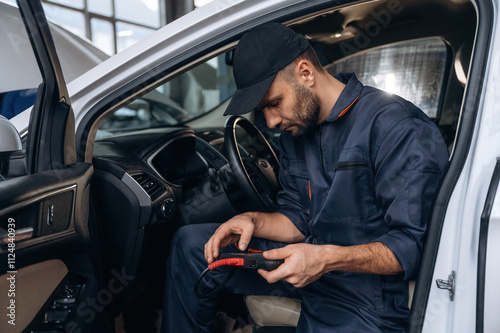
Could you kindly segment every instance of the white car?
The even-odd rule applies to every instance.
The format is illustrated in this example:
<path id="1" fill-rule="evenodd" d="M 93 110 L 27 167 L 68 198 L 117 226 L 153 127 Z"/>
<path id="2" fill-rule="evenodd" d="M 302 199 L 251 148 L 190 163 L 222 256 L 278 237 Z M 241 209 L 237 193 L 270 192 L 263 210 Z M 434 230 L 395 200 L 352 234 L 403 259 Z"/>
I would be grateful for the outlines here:
<path id="1" fill-rule="evenodd" d="M 0 153 L 0 234 L 2 267 L 0 308 L 8 310 L 0 322 L 0 332 L 34 331 L 114 332 L 114 318 L 120 315 L 131 332 L 137 323 L 145 333 L 154 320 L 139 316 L 146 309 L 161 310 L 164 264 L 169 252 L 169 240 L 177 228 L 188 223 L 221 222 L 238 213 L 249 209 L 272 210 L 275 188 L 251 166 L 255 156 L 266 157 L 243 132 L 224 131 L 224 110 L 235 89 L 231 67 L 232 51 L 243 33 L 265 22 L 282 22 L 308 38 L 329 72 L 354 71 L 364 84 L 374 85 L 413 101 L 438 125 L 451 153 L 449 166 L 434 199 L 419 275 L 416 279 L 408 327 L 408 332 L 497 332 L 500 325 L 500 288 L 496 282 L 500 267 L 495 258 L 500 254 L 500 200 L 497 190 L 500 179 L 499 67 L 500 35 L 498 0 L 391 0 L 365 1 L 291 0 L 215 1 L 186 15 L 78 77 L 66 87 L 37 1 L 21 0 L 20 4 L 43 76 L 33 111 L 21 113 L 0 129 L 0 137 L 16 128 L 24 150 L 13 148 Z M 292 331 L 301 305 L 294 300 L 278 301 L 248 297 L 251 322 L 257 331 L 271 330 L 270 326 L 287 327 Z M 280 133 L 266 129 L 261 113 L 249 113 L 248 121 L 263 131 L 272 146 Z"/>

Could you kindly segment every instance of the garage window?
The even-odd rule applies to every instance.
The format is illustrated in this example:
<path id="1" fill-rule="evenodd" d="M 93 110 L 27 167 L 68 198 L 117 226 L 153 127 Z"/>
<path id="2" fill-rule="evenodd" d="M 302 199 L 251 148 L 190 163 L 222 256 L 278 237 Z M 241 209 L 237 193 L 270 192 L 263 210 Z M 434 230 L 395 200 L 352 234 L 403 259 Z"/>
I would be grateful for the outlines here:
<path id="1" fill-rule="evenodd" d="M 354 72 L 364 85 L 372 86 L 400 96 L 410 101 L 419 107 L 431 118 L 437 118 L 439 103 L 441 96 L 447 57 L 447 47 L 441 39 L 435 38 L 424 39 L 397 43 L 355 54 L 326 66 L 329 73 L 334 74 L 341 72 Z"/>

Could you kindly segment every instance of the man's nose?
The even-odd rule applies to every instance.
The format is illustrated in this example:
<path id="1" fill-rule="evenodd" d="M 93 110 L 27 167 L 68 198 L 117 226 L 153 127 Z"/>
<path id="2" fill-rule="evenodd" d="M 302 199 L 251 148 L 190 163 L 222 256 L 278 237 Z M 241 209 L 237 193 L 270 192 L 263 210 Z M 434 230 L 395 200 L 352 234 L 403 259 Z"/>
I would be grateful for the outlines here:
<path id="1" fill-rule="evenodd" d="M 271 109 L 264 109 L 263 111 L 266 121 L 266 122 L 268 128 L 273 128 L 280 124 L 282 120 L 282 119 L 276 112 Z"/>

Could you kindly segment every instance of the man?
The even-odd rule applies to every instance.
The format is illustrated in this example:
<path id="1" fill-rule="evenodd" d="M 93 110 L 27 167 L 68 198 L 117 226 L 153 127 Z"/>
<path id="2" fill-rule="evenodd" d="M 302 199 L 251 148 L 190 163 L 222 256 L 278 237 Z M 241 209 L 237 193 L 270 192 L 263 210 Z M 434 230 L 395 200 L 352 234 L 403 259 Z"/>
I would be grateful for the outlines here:
<path id="1" fill-rule="evenodd" d="M 403 332 L 408 316 L 408 281 L 415 277 L 420 261 L 423 240 L 432 197 L 448 160 L 448 152 L 437 128 L 416 106 L 401 98 L 361 84 L 353 74 L 330 75 L 323 69 L 308 42 L 288 28 L 279 24 L 266 24 L 247 33 L 240 41 L 234 55 L 234 74 L 238 89 L 225 114 L 240 114 L 256 109 L 264 113 L 268 128 L 277 127 L 283 130 L 280 140 L 280 182 L 282 189 L 278 195 L 279 210 L 273 213 L 252 212 L 239 215 L 221 225 L 206 224 L 181 228 L 173 239 L 171 258 L 168 263 L 163 322 L 163 332 L 208 332 L 217 298 L 195 299 L 192 289 L 197 275 L 223 251 L 236 251 L 235 241 L 240 251 L 252 248 L 264 251 L 266 259 L 285 259 L 284 263 L 274 271 L 253 272 L 238 270 L 226 286 L 226 291 L 245 294 L 291 295 L 302 299 L 302 311 L 296 332 Z M 211 286 L 221 283 L 228 271 L 215 272 Z"/>

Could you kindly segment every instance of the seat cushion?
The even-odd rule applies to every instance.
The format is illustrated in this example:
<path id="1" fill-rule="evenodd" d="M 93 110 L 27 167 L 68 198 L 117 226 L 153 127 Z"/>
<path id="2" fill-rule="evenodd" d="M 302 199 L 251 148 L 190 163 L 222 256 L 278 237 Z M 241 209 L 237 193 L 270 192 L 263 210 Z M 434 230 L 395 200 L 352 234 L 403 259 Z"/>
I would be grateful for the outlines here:
<path id="1" fill-rule="evenodd" d="M 301 301 L 293 298 L 270 296 L 262 296 L 250 295 L 245 298 L 248 311 L 255 324 L 260 327 L 271 326 L 296 327 L 299 319 L 301 308 Z M 415 281 L 409 281 L 409 292 L 408 307 L 411 308 L 411 306 L 415 285 Z"/>
<path id="2" fill-rule="evenodd" d="M 261 296 L 251 295 L 246 297 L 246 304 L 251 317 L 257 326 L 275 326 L 296 327 L 299 319 L 301 308 L 301 301 L 293 298 L 270 296 Z"/>

